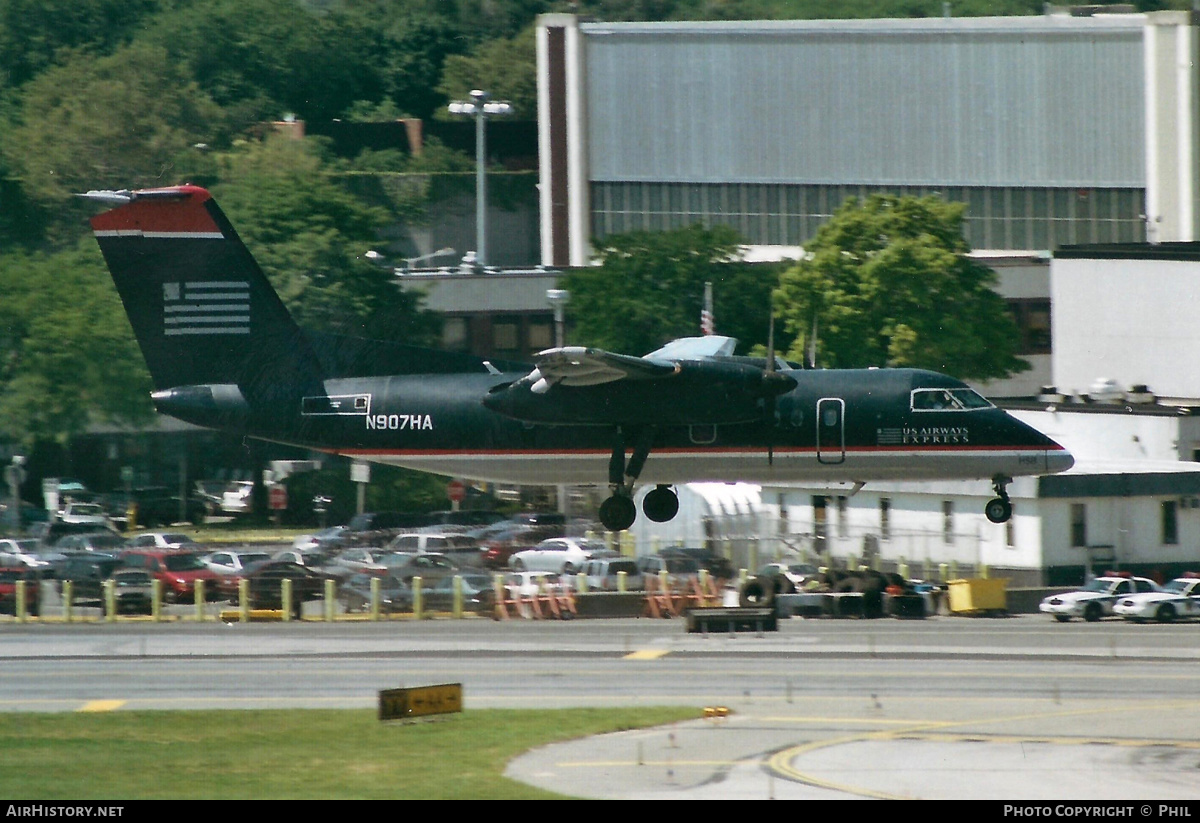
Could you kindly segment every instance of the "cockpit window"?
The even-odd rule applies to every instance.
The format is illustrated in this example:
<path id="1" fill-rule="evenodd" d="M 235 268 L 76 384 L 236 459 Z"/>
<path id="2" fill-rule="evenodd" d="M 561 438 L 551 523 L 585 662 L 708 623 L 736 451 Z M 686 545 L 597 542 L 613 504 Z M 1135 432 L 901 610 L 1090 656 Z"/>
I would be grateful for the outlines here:
<path id="1" fill-rule="evenodd" d="M 990 402 L 973 390 L 966 388 L 947 389 L 943 388 L 936 389 L 917 389 L 912 392 L 912 411 L 963 411 L 982 408 L 988 408 L 992 406 Z"/>

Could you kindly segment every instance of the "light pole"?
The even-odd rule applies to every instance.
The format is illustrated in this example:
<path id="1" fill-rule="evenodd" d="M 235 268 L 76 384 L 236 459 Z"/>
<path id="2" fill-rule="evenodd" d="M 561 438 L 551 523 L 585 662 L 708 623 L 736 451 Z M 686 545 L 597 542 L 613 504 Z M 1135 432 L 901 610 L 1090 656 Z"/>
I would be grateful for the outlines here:
<path id="1" fill-rule="evenodd" d="M 557 348 L 562 348 L 565 344 L 565 306 L 569 301 L 571 292 L 561 289 L 548 289 L 546 293 L 547 299 L 553 308 L 555 327 L 555 344 Z"/>
<path id="2" fill-rule="evenodd" d="M 509 115 L 513 113 L 513 108 L 509 103 L 501 101 L 491 101 L 489 92 L 476 89 L 470 92 L 471 101 L 455 101 L 450 103 L 448 109 L 451 114 L 476 117 L 476 227 L 477 245 L 475 257 L 475 266 L 481 269 L 487 266 L 486 229 L 486 147 L 485 124 L 488 117 Z"/>

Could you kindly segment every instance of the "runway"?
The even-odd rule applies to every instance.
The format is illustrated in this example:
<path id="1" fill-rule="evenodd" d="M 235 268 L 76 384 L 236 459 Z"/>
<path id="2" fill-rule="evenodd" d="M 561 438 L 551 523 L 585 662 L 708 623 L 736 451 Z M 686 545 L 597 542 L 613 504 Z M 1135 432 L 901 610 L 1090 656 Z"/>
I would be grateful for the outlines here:
<path id="1" fill-rule="evenodd" d="M 529 753 L 509 765 L 509 777 L 570 795 L 599 798 L 749 798 L 1197 799 L 1200 795 L 1200 642 L 1200 624 L 1136 625 L 1113 621 L 1063 624 L 1025 615 L 999 619 L 939 617 L 922 620 L 783 620 L 777 632 L 711 635 L 688 634 L 683 620 L 637 619 L 578 621 L 447 620 L 278 624 L 162 623 L 0 624 L 0 712 L 273 707 L 374 708 L 379 689 L 462 682 L 466 709 L 681 704 L 714 709 L 712 719 L 562 744 Z"/>

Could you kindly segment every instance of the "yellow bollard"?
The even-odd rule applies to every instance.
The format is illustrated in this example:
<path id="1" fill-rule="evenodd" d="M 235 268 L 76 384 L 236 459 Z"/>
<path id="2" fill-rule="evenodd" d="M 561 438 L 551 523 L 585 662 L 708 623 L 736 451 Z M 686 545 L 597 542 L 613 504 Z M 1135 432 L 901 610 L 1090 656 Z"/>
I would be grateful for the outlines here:
<path id="1" fill-rule="evenodd" d="M 61 591 L 61 596 L 63 607 L 64 618 L 65 622 L 72 622 L 73 614 L 73 581 L 67 580 L 62 582 Z"/>
<path id="2" fill-rule="evenodd" d="M 112 623 L 116 619 L 115 596 L 115 583 L 111 578 L 103 581 L 101 585 L 105 611 L 105 620 Z"/>
<path id="3" fill-rule="evenodd" d="M 292 615 L 293 588 L 291 579 L 285 579 L 281 581 L 281 598 L 282 620 L 285 622 L 290 622 Z"/>
<path id="4" fill-rule="evenodd" d="M 334 618 L 334 607 L 336 602 L 335 591 L 335 581 L 331 579 L 327 579 L 324 583 L 324 601 L 323 606 L 325 622 L 332 622 Z"/>
<path id="5" fill-rule="evenodd" d="M 15 580 L 15 599 L 14 614 L 18 623 L 25 623 L 27 614 L 27 604 L 26 581 L 22 579 Z"/>
<path id="6" fill-rule="evenodd" d="M 576 576 L 576 589 L 580 594 L 587 593 L 588 589 L 588 578 L 586 573 L 581 571 Z"/>
<path id="7" fill-rule="evenodd" d="M 463 613 L 463 604 L 462 579 L 461 575 L 455 575 L 452 579 L 452 616 L 455 618 L 461 618 Z"/>
<path id="8" fill-rule="evenodd" d="M 151 583 L 151 613 L 152 619 L 156 622 L 161 621 L 162 591 L 162 581 L 157 578 L 152 578 Z"/>
<path id="9" fill-rule="evenodd" d="M 244 577 L 238 580 L 238 600 L 239 618 L 240 622 L 247 622 L 249 619 L 249 581 Z"/>
<path id="10" fill-rule="evenodd" d="M 370 619 L 373 621 L 379 621 L 381 612 L 380 605 L 380 600 L 381 578 L 377 576 L 372 576 L 370 583 L 370 596 L 371 600 L 370 607 Z"/>
<path id="11" fill-rule="evenodd" d="M 410 584 L 413 591 L 413 608 L 414 618 L 419 620 L 423 618 L 423 605 L 422 578 L 419 576 L 414 576 L 411 580 Z"/>
<path id="12" fill-rule="evenodd" d="M 195 615 L 197 622 L 203 622 L 205 618 L 205 606 L 206 600 L 205 585 L 205 581 L 201 579 L 196 581 L 194 591 Z"/>
<path id="13" fill-rule="evenodd" d="M 625 571 L 622 570 L 617 572 L 617 591 L 621 593 L 627 592 L 628 583 L 627 578 L 629 574 Z"/>

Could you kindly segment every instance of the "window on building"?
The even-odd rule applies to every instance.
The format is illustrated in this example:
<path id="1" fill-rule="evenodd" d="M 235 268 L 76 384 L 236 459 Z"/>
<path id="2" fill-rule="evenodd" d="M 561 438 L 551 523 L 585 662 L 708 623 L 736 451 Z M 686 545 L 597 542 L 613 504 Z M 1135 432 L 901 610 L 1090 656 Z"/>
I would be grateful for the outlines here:
<path id="1" fill-rule="evenodd" d="M 890 515 L 891 501 L 887 498 L 881 498 L 879 502 L 880 526 L 880 536 L 882 540 L 890 540 Z"/>
<path id="2" fill-rule="evenodd" d="M 511 322 L 494 322 L 493 327 L 493 350 L 500 352 L 512 352 L 518 350 L 519 344 L 518 324 Z"/>
<path id="3" fill-rule="evenodd" d="M 443 322 L 442 333 L 442 347 L 447 350 L 454 351 L 464 351 L 469 350 L 469 325 L 466 317 L 446 317 Z"/>
<path id="4" fill-rule="evenodd" d="M 1052 352 L 1051 329 L 1051 306 L 1049 298 L 1043 299 L 1013 299 L 1008 301 L 1009 308 L 1017 325 L 1019 337 L 1018 354 L 1048 354 Z"/>
<path id="5" fill-rule="evenodd" d="M 1161 524 L 1162 544 L 1167 545 L 1175 545 L 1179 544 L 1178 525 L 1178 503 L 1174 500 L 1164 500 L 1161 505 Z"/>
<path id="6" fill-rule="evenodd" d="M 946 544 L 954 544 L 954 506 L 953 501 L 942 501 L 943 525 L 943 542 Z"/>
<path id="7" fill-rule="evenodd" d="M 547 322 L 531 321 L 527 328 L 529 350 L 535 353 L 551 348 L 555 345 L 553 334 L 553 327 L 551 323 Z"/>
<path id="8" fill-rule="evenodd" d="M 1087 547 L 1086 513 L 1086 505 L 1082 503 L 1073 503 L 1070 510 L 1071 516 L 1071 547 Z"/>

